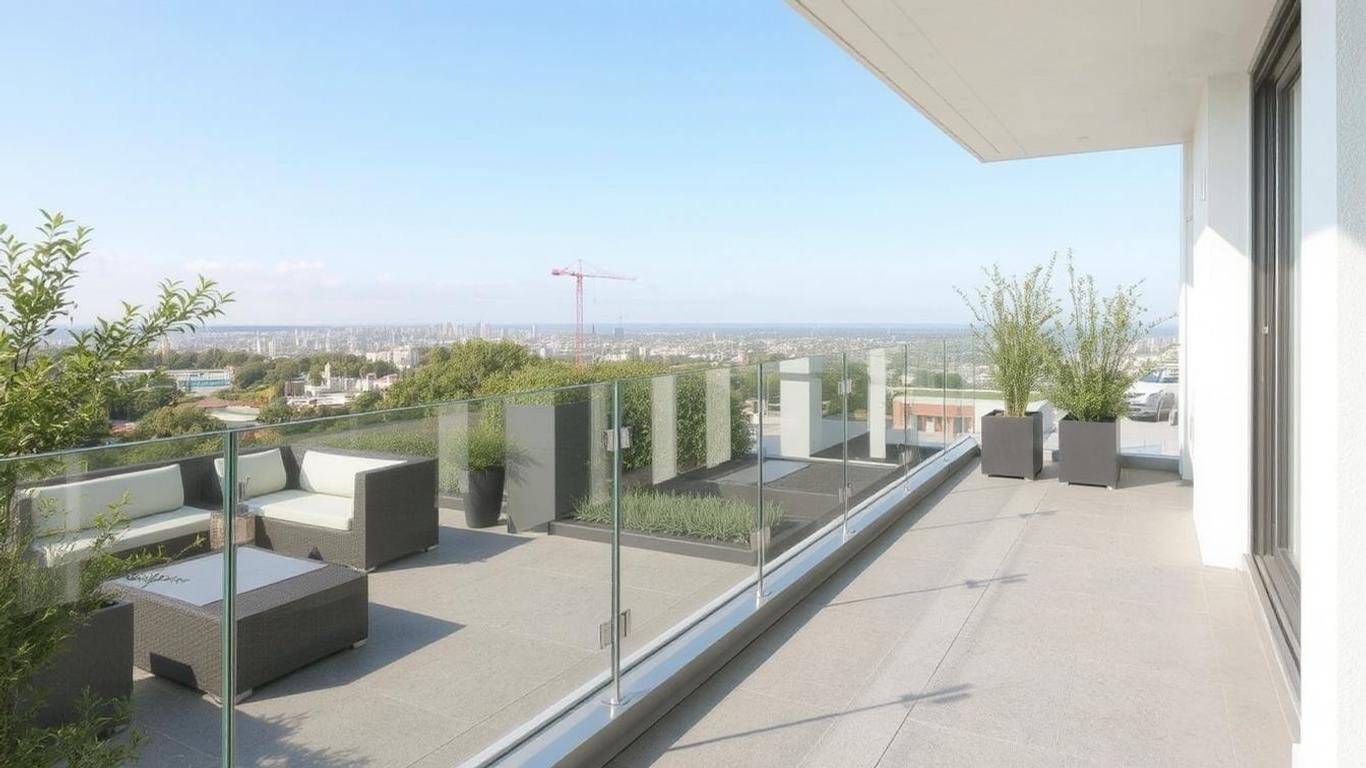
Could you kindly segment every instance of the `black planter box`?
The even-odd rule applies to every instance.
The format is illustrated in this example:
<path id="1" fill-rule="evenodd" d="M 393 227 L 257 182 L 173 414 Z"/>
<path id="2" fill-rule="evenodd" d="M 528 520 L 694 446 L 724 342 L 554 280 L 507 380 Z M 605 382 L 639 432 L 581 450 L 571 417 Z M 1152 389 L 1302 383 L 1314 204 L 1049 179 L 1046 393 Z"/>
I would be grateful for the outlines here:
<path id="1" fill-rule="evenodd" d="M 504 415 L 508 446 L 515 446 L 515 455 L 510 455 L 506 469 L 507 507 L 510 531 L 523 531 L 543 526 L 553 520 L 571 516 L 577 504 L 588 495 L 590 488 L 590 460 L 593 440 L 603 438 L 592 434 L 591 402 L 583 401 L 552 405 L 528 404 L 507 404 Z"/>
<path id="2" fill-rule="evenodd" d="M 39 727 L 55 727 L 75 722 L 79 717 L 79 706 L 84 690 L 88 688 L 96 699 L 104 703 L 128 699 L 133 693 L 133 637 L 134 615 L 133 604 L 126 602 L 115 602 L 94 612 L 86 623 L 75 628 L 46 668 L 34 677 L 33 682 L 42 699 L 36 711 L 34 723 Z"/>
<path id="3" fill-rule="evenodd" d="M 982 421 L 981 466 L 982 474 L 1033 479 L 1041 472 L 1043 465 L 1043 417 L 1041 412 L 1029 412 L 1023 417 L 1009 417 L 1004 415 L 1004 411 L 996 409 L 983 416 Z"/>
<path id="4" fill-rule="evenodd" d="M 1119 452 L 1119 423 L 1115 419 L 1087 422 L 1077 420 L 1068 415 L 1059 422 L 1059 437 L 1060 461 L 1059 480 L 1066 483 L 1105 486 L 1112 489 L 1118 487 L 1120 475 Z"/>
<path id="5" fill-rule="evenodd" d="M 469 470 L 465 487 L 464 500 L 464 510 L 467 526 L 471 528 L 483 528 L 495 525 L 500 518 L 505 484 L 505 472 L 503 468 Z"/>

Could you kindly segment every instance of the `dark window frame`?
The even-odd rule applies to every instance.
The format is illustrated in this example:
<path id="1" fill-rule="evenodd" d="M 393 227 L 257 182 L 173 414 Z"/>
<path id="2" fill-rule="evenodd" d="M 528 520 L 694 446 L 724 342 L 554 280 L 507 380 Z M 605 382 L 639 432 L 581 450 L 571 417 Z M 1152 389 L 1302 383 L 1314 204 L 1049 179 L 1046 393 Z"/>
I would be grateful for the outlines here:
<path id="1" fill-rule="evenodd" d="M 1291 451 L 1283 444 L 1293 417 L 1291 410 L 1297 393 L 1290 391 L 1293 334 L 1292 319 L 1293 283 L 1289 278 L 1295 245 L 1287 208 L 1295 193 L 1296 172 L 1292 155 L 1295 125 L 1289 94 L 1300 78 L 1300 3 L 1290 0 L 1279 7 L 1252 72 L 1252 223 L 1254 279 L 1253 296 L 1252 533 L 1251 550 L 1255 573 L 1273 623 L 1297 677 L 1300 664 L 1300 580 L 1297 568 L 1279 548 L 1289 491 L 1281 480 L 1290 472 Z"/>

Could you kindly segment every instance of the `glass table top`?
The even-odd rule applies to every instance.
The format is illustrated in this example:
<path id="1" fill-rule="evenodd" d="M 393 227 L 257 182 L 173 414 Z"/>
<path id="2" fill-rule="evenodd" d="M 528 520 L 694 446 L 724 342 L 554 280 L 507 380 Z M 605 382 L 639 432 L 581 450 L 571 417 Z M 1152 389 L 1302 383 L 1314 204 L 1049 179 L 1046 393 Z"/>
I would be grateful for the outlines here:
<path id="1" fill-rule="evenodd" d="M 113 583 L 169 597 L 199 606 L 207 605 L 223 598 L 223 552 L 210 554 L 151 568 L 116 579 Z M 236 567 L 236 591 L 238 595 L 292 578 L 325 567 L 323 562 L 290 557 L 254 547 L 242 546 L 237 548 Z"/>

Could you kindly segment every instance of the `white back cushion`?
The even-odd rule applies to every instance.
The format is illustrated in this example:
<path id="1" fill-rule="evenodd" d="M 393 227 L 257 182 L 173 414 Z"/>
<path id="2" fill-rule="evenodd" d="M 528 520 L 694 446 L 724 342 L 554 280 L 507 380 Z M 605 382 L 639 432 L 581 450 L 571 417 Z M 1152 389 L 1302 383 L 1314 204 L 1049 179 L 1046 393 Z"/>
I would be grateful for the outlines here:
<path id="1" fill-rule="evenodd" d="M 248 498 L 267 494 L 285 489 L 287 482 L 287 476 L 281 450 L 277 448 L 238 456 L 237 465 L 237 478 L 246 482 L 246 491 Z M 215 469 L 221 486 L 224 468 L 224 460 L 219 458 L 214 460 Z"/>
<path id="2" fill-rule="evenodd" d="M 305 454 L 300 466 L 300 488 L 307 491 L 350 498 L 354 496 L 355 478 L 357 473 L 401 463 L 397 460 L 392 460 L 334 454 L 311 450 Z"/>
<path id="3" fill-rule="evenodd" d="M 72 531 L 93 528 L 97 517 L 101 515 L 108 517 L 116 513 L 131 519 L 178 509 L 184 505 L 184 493 L 179 464 L 166 467 L 112 475 L 101 478 L 25 490 L 33 506 L 32 517 L 36 536 L 50 535 L 66 530 Z"/>

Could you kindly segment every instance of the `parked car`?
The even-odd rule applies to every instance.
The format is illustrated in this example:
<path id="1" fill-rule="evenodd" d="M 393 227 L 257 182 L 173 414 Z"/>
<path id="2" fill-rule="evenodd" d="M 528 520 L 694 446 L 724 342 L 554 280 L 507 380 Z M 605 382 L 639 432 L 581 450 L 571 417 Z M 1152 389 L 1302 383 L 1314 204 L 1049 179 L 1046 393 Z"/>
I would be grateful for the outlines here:
<path id="1" fill-rule="evenodd" d="M 1179 376 L 1176 369 L 1154 369 L 1136 381 L 1131 387 L 1127 394 L 1130 418 L 1158 420 L 1169 419 L 1177 408 L 1177 394 L 1179 383 Z"/>

